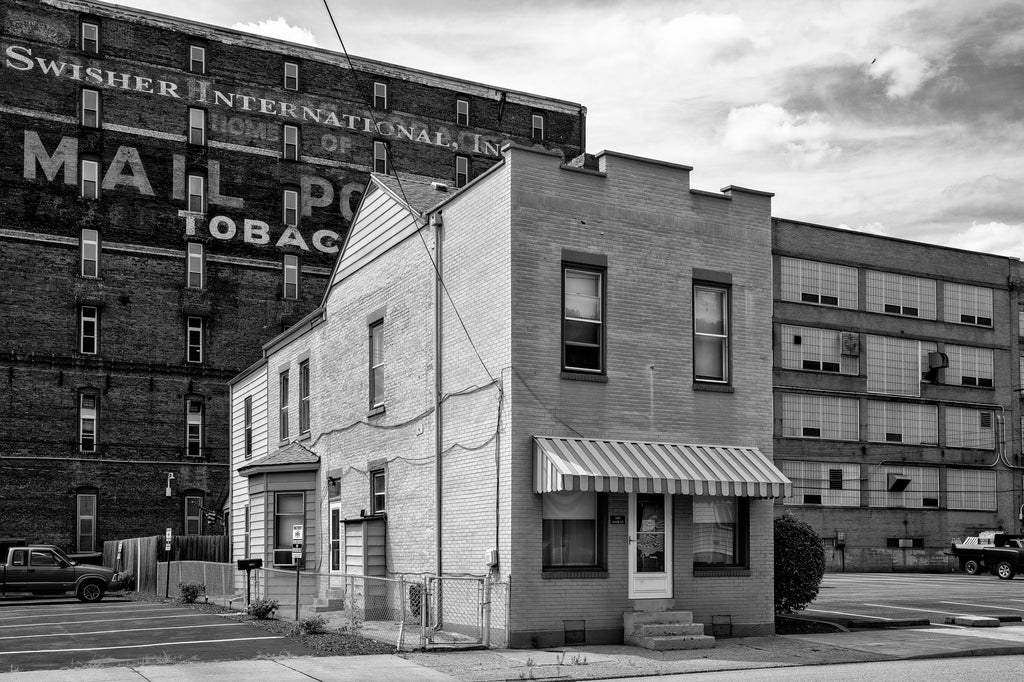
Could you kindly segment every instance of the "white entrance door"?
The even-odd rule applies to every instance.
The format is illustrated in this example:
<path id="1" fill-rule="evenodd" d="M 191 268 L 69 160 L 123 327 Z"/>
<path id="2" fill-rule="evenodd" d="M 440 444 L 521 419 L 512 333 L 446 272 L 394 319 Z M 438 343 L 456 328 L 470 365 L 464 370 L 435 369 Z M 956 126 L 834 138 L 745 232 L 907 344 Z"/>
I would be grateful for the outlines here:
<path id="1" fill-rule="evenodd" d="M 628 595 L 630 599 L 672 598 L 672 498 L 670 494 L 654 493 L 630 493 L 629 506 L 629 572 Z"/>

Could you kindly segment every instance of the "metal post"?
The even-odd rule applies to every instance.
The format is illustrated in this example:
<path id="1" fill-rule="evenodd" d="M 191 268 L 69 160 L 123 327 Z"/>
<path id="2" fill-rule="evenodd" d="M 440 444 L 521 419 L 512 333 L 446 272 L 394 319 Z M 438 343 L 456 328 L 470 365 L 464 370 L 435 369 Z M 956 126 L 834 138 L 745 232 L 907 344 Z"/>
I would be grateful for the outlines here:
<path id="1" fill-rule="evenodd" d="M 296 591 L 295 620 L 297 624 L 299 621 L 299 603 L 300 583 L 299 558 L 294 559 L 295 563 L 296 573 Z"/>
<path id="2" fill-rule="evenodd" d="M 482 644 L 485 648 L 489 648 L 490 644 L 491 599 L 491 574 L 489 571 L 483 580 L 483 621 Z"/>
<path id="3" fill-rule="evenodd" d="M 171 565 L 171 561 L 170 552 L 166 550 L 166 562 L 165 585 L 165 600 L 169 598 L 169 576 Z"/>

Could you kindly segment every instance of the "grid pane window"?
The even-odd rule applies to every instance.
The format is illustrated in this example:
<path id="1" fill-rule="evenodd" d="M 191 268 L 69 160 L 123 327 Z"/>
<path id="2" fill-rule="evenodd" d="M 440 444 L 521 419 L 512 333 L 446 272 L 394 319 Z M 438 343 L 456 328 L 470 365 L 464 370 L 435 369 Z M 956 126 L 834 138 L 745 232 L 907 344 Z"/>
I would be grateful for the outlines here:
<path id="1" fill-rule="evenodd" d="M 867 440 L 874 442 L 883 442 L 934 445 L 938 445 L 938 413 L 937 406 L 908 403 L 877 401 L 868 401 Z"/>
<path id="2" fill-rule="evenodd" d="M 987 327 L 992 327 L 993 309 L 992 289 L 952 283 L 944 283 L 944 320 L 948 322 L 966 324 Z"/>
<path id="3" fill-rule="evenodd" d="M 693 324 L 694 334 L 693 347 L 694 379 L 702 381 L 727 382 L 729 365 L 729 328 L 728 289 L 698 285 L 693 288 Z"/>
<path id="4" fill-rule="evenodd" d="M 310 429 L 310 385 L 309 360 L 304 360 L 299 365 L 299 427 L 300 433 L 308 433 Z"/>
<path id="5" fill-rule="evenodd" d="M 187 319 L 187 361 L 191 363 L 201 363 L 203 360 L 203 318 L 195 316 L 189 316 Z"/>
<path id="6" fill-rule="evenodd" d="M 458 99 L 456 103 L 456 123 L 460 125 L 469 126 L 469 100 Z"/>
<path id="7" fill-rule="evenodd" d="M 898 338 L 867 335 L 867 392 L 912 396 L 920 396 L 920 385 L 923 374 L 928 368 L 927 353 L 934 351 L 936 344 Z"/>
<path id="8" fill-rule="evenodd" d="M 199 398 L 191 398 L 186 401 L 186 455 L 192 457 L 201 457 L 203 444 L 204 406 L 203 400 Z"/>
<path id="9" fill-rule="evenodd" d="M 384 329 L 383 320 L 379 320 L 369 326 L 370 352 L 370 371 L 369 376 L 370 398 L 370 408 L 379 407 L 385 403 L 385 385 L 384 376 L 385 362 Z"/>
<path id="10" fill-rule="evenodd" d="M 283 221 L 285 226 L 297 226 L 299 213 L 298 190 L 285 189 L 283 193 Z"/>
<path id="11" fill-rule="evenodd" d="M 82 306 L 80 309 L 80 344 L 79 351 L 84 354 L 96 354 L 98 351 L 98 342 L 100 318 L 99 308 L 93 306 Z"/>
<path id="12" fill-rule="evenodd" d="M 603 331 L 602 327 L 604 314 L 602 272 L 564 268 L 564 309 L 563 332 L 564 354 L 563 364 L 565 369 L 590 372 L 600 372 L 603 368 Z"/>
<path id="13" fill-rule="evenodd" d="M 187 286 L 190 288 L 196 288 L 200 289 L 204 288 L 205 282 L 205 269 L 204 248 L 203 244 L 196 242 L 189 242 L 187 245 Z"/>
<path id="14" fill-rule="evenodd" d="M 371 509 L 373 514 L 380 514 L 386 512 L 386 479 L 384 470 L 371 471 Z"/>
<path id="15" fill-rule="evenodd" d="M 294 62 L 284 62 L 284 78 L 283 85 L 286 90 L 298 90 L 299 68 L 298 63 Z"/>
<path id="16" fill-rule="evenodd" d="M 382 82 L 374 82 L 374 107 L 380 109 L 386 109 L 388 106 L 388 91 L 387 84 Z"/>
<path id="17" fill-rule="evenodd" d="M 84 159 L 80 162 L 81 169 L 80 178 L 80 194 L 82 198 L 91 199 L 97 199 L 99 187 L 99 162 L 94 160 Z"/>
<path id="18" fill-rule="evenodd" d="M 955 385 L 987 387 L 993 387 L 993 350 L 989 348 L 981 348 L 946 344 L 945 351 L 950 365 L 945 371 L 946 382 Z"/>
<path id="19" fill-rule="evenodd" d="M 96 128 L 100 128 L 100 95 L 99 91 L 91 89 L 82 89 L 81 96 L 80 124 L 85 127 Z"/>
<path id="20" fill-rule="evenodd" d="M 283 257 L 283 297 L 287 299 L 297 299 L 299 296 L 299 263 L 298 256 L 288 254 Z"/>
<path id="21" fill-rule="evenodd" d="M 855 268 L 828 263 L 783 257 L 781 261 L 781 292 L 783 300 L 851 309 L 857 309 L 858 272 Z"/>
<path id="22" fill-rule="evenodd" d="M 868 311 L 915 317 L 932 320 L 936 319 L 936 281 L 929 279 L 869 270 L 866 274 L 866 306 Z"/>
<path id="23" fill-rule="evenodd" d="M 460 188 L 465 186 L 469 180 L 469 158 L 462 156 L 455 156 L 455 167 L 456 187 Z"/>
<path id="24" fill-rule="evenodd" d="M 202 504 L 203 498 L 200 496 L 186 496 L 184 506 L 185 512 L 184 517 L 184 523 L 185 535 L 197 535 L 201 534 L 202 518 Z"/>
<path id="25" fill-rule="evenodd" d="M 781 345 L 781 360 L 783 368 L 857 375 L 859 371 L 859 335 L 854 332 L 845 332 L 837 330 L 781 325 L 780 329 Z"/>
<path id="26" fill-rule="evenodd" d="M 949 468 L 946 472 L 946 507 L 950 509 L 978 510 L 983 511 L 996 511 L 996 472 L 992 470 L 960 469 Z"/>
<path id="27" fill-rule="evenodd" d="M 81 24 L 81 47 L 82 51 L 93 54 L 98 54 L 99 50 L 99 25 L 96 23 L 83 21 Z"/>
<path id="28" fill-rule="evenodd" d="M 374 172 L 385 174 L 390 174 L 390 164 L 388 158 L 387 144 L 382 141 L 374 141 L 373 153 L 374 157 Z"/>
<path id="29" fill-rule="evenodd" d="M 939 503 L 939 469 L 932 467 L 894 466 L 883 465 L 872 468 L 868 475 L 868 507 L 909 508 L 937 508 Z"/>
<path id="30" fill-rule="evenodd" d="M 79 447 L 82 452 L 95 452 L 98 441 L 98 421 L 99 397 L 97 393 L 85 392 L 79 395 Z"/>
<path id="31" fill-rule="evenodd" d="M 296 525 L 304 528 L 305 515 L 304 510 L 304 493 L 279 493 L 275 495 L 274 535 L 275 541 L 274 548 L 274 565 L 293 565 L 292 555 L 293 529 Z"/>
<path id="32" fill-rule="evenodd" d="M 545 119 L 543 115 L 537 114 L 532 114 L 532 128 L 531 135 L 532 139 L 540 141 L 545 140 Z"/>
<path id="33" fill-rule="evenodd" d="M 206 52 L 205 47 L 197 45 L 191 45 L 189 49 L 189 70 L 193 73 L 203 74 L 206 70 Z"/>
<path id="34" fill-rule="evenodd" d="M 783 501 L 786 505 L 812 504 L 826 506 L 856 507 L 860 506 L 860 469 L 859 464 L 804 461 L 780 461 L 782 472 L 793 482 L 793 495 Z"/>
<path id="35" fill-rule="evenodd" d="M 974 448 L 990 450 L 995 448 L 994 425 L 994 415 L 992 411 L 948 406 L 944 408 L 946 440 L 946 447 Z"/>
<path id="36" fill-rule="evenodd" d="M 189 131 L 188 140 L 189 144 L 202 146 L 206 144 L 206 111 L 202 109 L 189 107 L 188 111 L 189 117 Z"/>
<path id="37" fill-rule="evenodd" d="M 298 160 L 299 156 L 299 130 L 297 126 L 291 125 L 284 125 L 282 138 L 283 140 L 283 158 L 286 160 Z"/>
<path id="38" fill-rule="evenodd" d="M 81 233 L 81 274 L 85 277 L 99 277 L 99 234 L 97 230 L 91 229 L 83 229 Z"/>
<path id="39" fill-rule="evenodd" d="M 188 195 L 187 200 L 187 210 L 191 212 L 200 213 L 204 212 L 205 208 L 205 179 L 202 175 L 189 174 L 187 180 Z"/>
<path id="40" fill-rule="evenodd" d="M 289 421 L 289 406 L 290 402 L 289 383 L 289 371 L 285 370 L 280 373 L 279 378 L 279 438 L 283 441 L 288 439 L 290 426 Z"/>
<path id="41" fill-rule="evenodd" d="M 77 494 L 77 539 L 76 546 L 78 552 L 94 552 L 96 545 L 96 526 L 97 494 Z"/>
<path id="42" fill-rule="evenodd" d="M 783 437 L 806 438 L 814 438 L 855 441 L 859 439 L 859 401 L 855 399 L 830 396 L 795 394 L 782 394 L 783 424 Z"/>

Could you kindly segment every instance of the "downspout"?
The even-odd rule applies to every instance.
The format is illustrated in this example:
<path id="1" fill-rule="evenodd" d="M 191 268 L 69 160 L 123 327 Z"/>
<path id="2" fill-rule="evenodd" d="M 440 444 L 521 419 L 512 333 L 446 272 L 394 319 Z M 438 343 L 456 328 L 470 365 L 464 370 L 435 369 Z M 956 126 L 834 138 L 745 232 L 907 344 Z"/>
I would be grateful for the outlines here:
<path id="1" fill-rule="evenodd" d="M 441 305 L 443 300 L 441 274 L 443 270 L 441 241 L 442 213 L 439 211 L 430 217 L 430 224 L 434 227 L 435 269 L 435 280 L 434 301 L 435 315 L 434 324 L 435 368 L 434 404 L 435 424 L 435 481 L 436 575 L 442 575 L 443 564 L 442 559 L 442 510 L 443 478 L 442 455 L 443 448 L 442 403 L 442 318 Z"/>

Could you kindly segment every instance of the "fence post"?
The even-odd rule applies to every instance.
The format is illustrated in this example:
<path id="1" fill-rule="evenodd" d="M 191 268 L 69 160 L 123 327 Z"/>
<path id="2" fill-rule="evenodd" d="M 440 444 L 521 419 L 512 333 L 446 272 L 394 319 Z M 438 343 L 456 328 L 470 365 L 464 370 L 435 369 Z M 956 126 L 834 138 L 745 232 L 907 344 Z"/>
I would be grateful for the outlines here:
<path id="1" fill-rule="evenodd" d="M 354 633 L 355 623 L 355 590 L 354 583 L 355 577 L 351 575 L 346 576 L 346 581 L 349 583 L 348 588 L 349 602 L 350 606 L 349 611 L 349 629 L 350 633 Z"/>
<path id="2" fill-rule="evenodd" d="M 490 633 L 491 611 L 491 574 L 489 570 L 483 579 L 483 602 L 482 645 L 486 648 L 490 648 Z"/>

